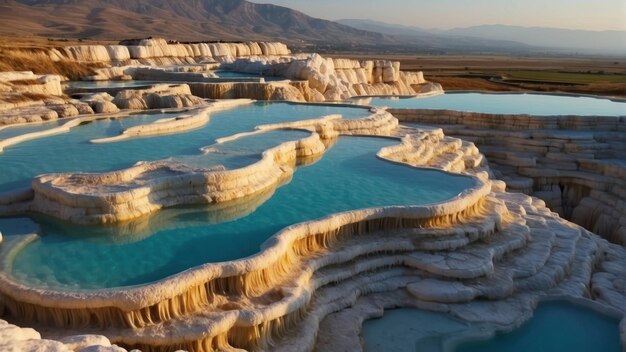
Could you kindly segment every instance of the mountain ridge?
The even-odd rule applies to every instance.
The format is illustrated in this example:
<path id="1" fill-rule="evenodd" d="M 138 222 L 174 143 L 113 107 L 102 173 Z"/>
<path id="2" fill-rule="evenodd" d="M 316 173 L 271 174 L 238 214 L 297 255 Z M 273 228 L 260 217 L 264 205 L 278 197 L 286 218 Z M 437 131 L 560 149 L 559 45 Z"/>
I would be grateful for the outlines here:
<path id="1" fill-rule="evenodd" d="M 0 0 L 0 35 L 11 36 L 33 36 L 53 38 L 85 38 L 99 40 L 119 40 L 154 36 L 181 41 L 282 41 L 299 50 L 312 50 L 320 52 L 358 52 L 433 53 L 437 54 L 474 52 L 487 53 L 499 52 L 522 53 L 534 50 L 531 46 L 510 41 L 458 36 L 443 36 L 427 32 L 417 35 L 387 34 L 355 28 L 331 21 L 311 17 L 301 12 L 277 5 L 252 3 L 245 0 Z"/>
<path id="2" fill-rule="evenodd" d="M 554 50 L 561 50 L 609 53 L 626 54 L 626 31 L 607 30 L 603 31 L 558 28 L 535 26 L 519 26 L 498 24 L 494 25 L 483 25 L 467 27 L 460 27 L 446 30 L 436 29 L 427 29 L 411 26 L 392 24 L 369 19 L 341 19 L 336 22 L 364 30 L 377 31 L 383 34 L 391 35 L 414 36 L 434 35 L 448 38 L 453 37 L 478 38 L 488 40 L 495 40 L 515 42 L 539 48 Z"/>
<path id="3" fill-rule="evenodd" d="M 56 36 L 76 38 L 81 36 L 96 39 L 118 40 L 130 37 L 161 36 L 178 40 L 274 40 L 279 39 L 290 42 L 301 41 L 314 42 L 324 40 L 354 43 L 365 43 L 375 40 L 386 42 L 394 42 L 382 34 L 359 30 L 330 21 L 314 18 L 288 8 L 270 4 L 257 4 L 242 0 L 37 0 L 5 0 L 1 2 L 0 20 L 4 25 L 0 26 L 0 33 L 7 35 L 14 34 L 33 35 L 52 37 Z"/>

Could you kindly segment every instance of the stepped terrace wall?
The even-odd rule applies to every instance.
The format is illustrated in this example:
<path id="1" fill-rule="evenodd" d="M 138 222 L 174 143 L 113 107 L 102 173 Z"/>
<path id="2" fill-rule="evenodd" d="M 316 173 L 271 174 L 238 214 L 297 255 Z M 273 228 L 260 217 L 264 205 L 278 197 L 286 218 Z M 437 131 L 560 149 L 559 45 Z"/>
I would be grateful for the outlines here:
<path id="1" fill-rule="evenodd" d="M 528 318 L 538 298 L 546 296 L 584 297 L 590 284 L 595 298 L 604 309 L 623 313 L 623 295 L 613 283 L 626 261 L 626 249 L 609 244 L 590 233 L 559 218 L 545 207 L 543 201 L 520 194 L 507 194 L 501 181 L 482 181 L 453 200 L 429 206 L 386 207 L 347 212 L 288 227 L 267 241 L 258 255 L 235 261 L 204 265 L 152 284 L 124 289 L 74 292 L 61 292 L 24 286 L 5 274 L 16 252 L 37 236 L 9 237 L 0 248 L 2 262 L 0 314 L 46 325 L 49 333 L 55 334 L 70 329 L 72 334 L 103 333 L 114 343 L 147 351 L 175 350 L 208 351 L 234 349 L 289 351 L 308 351 L 318 345 L 318 350 L 333 351 L 354 341 L 353 336 L 341 334 L 342 328 L 332 328 L 324 319 L 337 311 L 349 314 L 351 306 L 360 307 L 361 297 L 375 304 L 409 306 L 448 311 L 472 322 L 489 322 L 498 327 L 515 325 Z M 457 143 L 436 130 L 415 130 L 398 145 L 380 150 L 379 157 L 414 166 L 457 165 L 454 160 L 464 161 L 458 171 L 473 174 L 484 173 L 484 162 L 469 143 Z M 307 122 L 266 128 L 299 127 L 321 128 L 337 119 L 330 117 L 315 123 Z M 357 318 L 347 320 L 343 327 L 360 324 Z M 404 129 L 386 133 L 403 135 L 412 130 Z M 357 126 L 366 124 L 355 120 Z"/>
<path id="2" fill-rule="evenodd" d="M 277 42 L 216 43 L 171 44 L 162 38 L 121 42 L 126 45 L 90 45 L 68 46 L 50 50 L 48 55 L 54 60 L 66 60 L 84 62 L 101 62 L 105 63 L 116 62 L 129 62 L 133 60 L 147 62 L 163 58 L 171 58 L 173 63 L 178 59 L 184 58 L 201 59 L 205 60 L 214 59 L 219 61 L 228 60 L 239 57 L 264 55 L 265 56 L 283 56 L 291 53 L 285 44 Z"/>
<path id="3" fill-rule="evenodd" d="M 401 72 L 399 62 L 386 60 L 360 60 L 324 58 L 317 54 L 300 54 L 292 55 L 287 46 L 281 43 L 218 43 L 168 44 L 164 39 L 149 39 L 145 40 L 127 41 L 126 45 L 104 46 L 80 46 L 50 50 L 50 56 L 54 59 L 106 63 L 113 66 L 94 70 L 97 74 L 84 78 L 91 80 L 126 79 L 150 79 L 215 83 L 219 91 L 237 91 L 236 97 L 256 99 L 263 95 L 297 100 L 302 99 L 309 101 L 341 101 L 355 96 L 374 95 L 414 95 L 419 93 L 432 94 L 443 91 L 440 85 L 427 82 L 421 72 Z M 199 71 L 218 68 L 264 76 L 276 76 L 295 81 L 307 81 L 309 86 L 303 88 L 296 84 L 293 85 L 300 90 L 300 95 L 288 86 L 258 82 L 254 84 L 236 84 L 215 82 L 210 76 Z M 185 67 L 191 71 L 156 67 L 171 65 Z M 214 92 L 209 96 L 217 98 L 225 94 Z M 271 94 L 258 94 L 259 90 L 271 90 Z M 139 67 L 150 64 L 151 68 Z M 255 95 L 243 95 L 249 92 Z"/>
<path id="4" fill-rule="evenodd" d="M 532 194 L 544 199 L 551 208 L 563 216 L 616 243 L 626 244 L 626 164 L 624 157 L 626 150 L 626 116 L 553 116 L 501 115 L 443 110 L 407 109 L 387 109 L 402 122 L 409 122 L 439 126 L 448 134 L 476 143 L 492 164 L 497 176 L 506 181 L 509 190 Z"/>
<path id="5" fill-rule="evenodd" d="M 10 317 L 16 312 L 49 325 L 50 331 L 65 330 L 69 323 L 73 333 L 87 333 L 100 323 L 111 342 L 145 351 L 184 349 L 192 351 L 209 351 L 239 348 L 250 350 L 309 351 L 317 345 L 319 350 L 338 350 L 354 341 L 353 335 L 342 335 L 343 328 L 327 323 L 324 319 L 339 310 L 339 314 L 361 313 L 362 298 L 377 305 L 414 306 L 426 309 L 448 311 L 470 322 L 494 324 L 494 329 L 517 325 L 529 317 L 538 299 L 548 296 L 583 297 L 589 282 L 593 282 L 595 297 L 604 310 L 622 317 L 618 291 L 602 279 L 614 275 L 626 258 L 626 251 L 560 219 L 540 201 L 521 194 L 506 194 L 498 181 L 464 193 L 453 201 L 426 207 L 395 207 L 349 212 L 290 227 L 268 241 L 258 256 L 233 262 L 207 265 L 182 274 L 177 280 L 124 290 L 72 293 L 59 293 L 29 288 L 27 294 L 16 295 L 19 290 L 15 283 L 3 283 L 0 290 L 20 299 L 3 296 L 5 313 Z M 410 142 L 440 143 L 442 135 L 434 135 L 427 138 L 410 138 L 402 148 L 391 148 L 381 154 L 401 161 L 410 150 Z M 212 282 L 178 298 L 137 311 L 131 307 L 157 301 L 213 276 Z M 0 247 L 4 253 L 19 249 L 19 241 Z M 343 321 L 360 325 L 358 316 Z M 45 302 L 53 302 L 54 308 L 40 306 Z M 189 331 L 190 322 L 199 327 Z M 122 303 L 120 312 L 114 307 Z M 448 150 L 447 142 L 440 145 Z"/>
<path id="6" fill-rule="evenodd" d="M 277 283 L 286 280 L 290 282 L 306 282 L 311 275 L 311 271 L 298 272 L 300 259 L 325 251 L 339 240 L 374 231 L 413 227 L 450 226 L 474 214 L 481 214 L 485 206 L 484 197 L 492 189 L 488 183 L 478 182 L 475 188 L 469 189 L 453 200 L 429 206 L 375 208 L 344 213 L 289 227 L 265 243 L 260 254 L 234 262 L 204 265 L 157 283 L 127 290 L 108 290 L 81 294 L 43 290 L 37 293 L 29 288 L 30 298 L 25 298 L 19 294 L 26 287 L 15 282 L 2 286 L 3 312 L 10 315 L 18 315 L 56 326 L 70 326 L 77 331 L 86 326 L 107 327 L 113 341 L 148 350 L 183 348 L 201 351 L 231 347 L 255 348 L 265 346 L 284 329 L 294 325 L 304 317 L 304 309 L 311 297 L 311 291 L 299 289 L 289 290 L 285 287 L 277 297 L 273 290 Z M 195 312 L 215 309 L 222 303 L 227 307 L 238 307 L 238 303 L 223 302 L 223 294 L 241 296 L 244 308 L 248 297 L 274 297 L 279 300 L 258 310 L 226 310 L 217 317 L 216 324 L 206 324 L 207 332 L 177 334 L 178 339 L 159 337 L 153 329 L 159 321 L 171 321 L 174 329 L 182 328 L 177 320 L 195 316 Z M 23 245 L 35 238 L 27 236 L 20 243 L 6 244 L 1 248 L 8 258 Z M 133 329 L 144 326 L 146 332 L 130 338 L 118 336 L 114 331 L 118 329 Z M 43 308 L 41 293 L 47 297 Z"/>

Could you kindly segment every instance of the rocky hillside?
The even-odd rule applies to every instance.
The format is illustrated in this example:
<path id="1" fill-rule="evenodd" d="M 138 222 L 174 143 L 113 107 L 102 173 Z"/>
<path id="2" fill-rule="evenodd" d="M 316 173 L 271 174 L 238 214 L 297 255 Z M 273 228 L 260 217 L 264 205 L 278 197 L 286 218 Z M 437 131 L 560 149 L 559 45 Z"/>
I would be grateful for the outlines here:
<path id="1" fill-rule="evenodd" d="M 314 18 L 289 8 L 267 4 L 257 4 L 242 0 L 0 0 L 0 34 L 9 35 L 34 35 L 48 37 L 87 38 L 118 40 L 133 37 L 159 36 L 179 40 L 193 41 L 222 40 L 230 41 L 239 40 L 282 40 L 290 43 L 307 42 L 327 42 L 351 44 L 382 43 L 393 43 L 394 39 L 381 34 L 360 30 L 333 22 Z"/>

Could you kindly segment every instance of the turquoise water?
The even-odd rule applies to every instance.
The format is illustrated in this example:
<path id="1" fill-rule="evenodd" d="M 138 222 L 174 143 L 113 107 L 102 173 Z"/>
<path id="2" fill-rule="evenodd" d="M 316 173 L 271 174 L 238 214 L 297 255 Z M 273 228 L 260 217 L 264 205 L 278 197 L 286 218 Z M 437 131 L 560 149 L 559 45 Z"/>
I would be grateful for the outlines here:
<path id="1" fill-rule="evenodd" d="M 399 143 L 395 140 L 361 137 L 342 137 L 321 160 L 311 165 L 299 168 L 290 182 L 276 190 L 275 194 L 265 202 L 256 200 L 252 208 L 245 211 L 251 214 L 234 221 L 222 221 L 219 217 L 211 216 L 218 223 L 212 223 L 206 219 L 211 207 L 195 210 L 166 209 L 147 221 L 157 221 L 157 226 L 152 227 L 144 222 L 122 226 L 122 231 L 128 231 L 128 226 L 149 229 L 133 242 L 121 244 L 119 236 L 110 235 L 116 228 L 97 226 L 78 226 L 43 218 L 38 219 L 43 233 L 41 240 L 35 241 L 18 254 L 13 264 L 12 273 L 17 279 L 39 286 L 61 288 L 97 288 L 127 286 L 151 282 L 204 263 L 226 261 L 245 257 L 258 252 L 261 244 L 281 229 L 292 224 L 347 210 L 379 206 L 423 204 L 448 200 L 475 184 L 473 179 L 432 170 L 421 170 L 380 160 L 374 155 L 380 148 Z"/>
<path id="2" fill-rule="evenodd" d="M 268 76 L 263 76 L 259 74 L 239 72 L 233 71 L 215 71 L 214 73 L 220 78 L 256 78 L 263 77 L 266 81 L 270 81 L 283 80 L 286 79 L 282 77 Z"/>
<path id="3" fill-rule="evenodd" d="M 470 352 L 558 352 L 562 351 L 573 352 L 586 352 L 593 351 L 620 352 L 619 320 L 607 316 L 582 306 L 563 301 L 550 301 L 539 304 L 532 319 L 510 333 L 497 335 L 489 339 L 464 343 L 451 348 L 455 340 L 462 336 L 475 336 L 485 330 L 485 326 L 477 326 L 455 319 L 451 315 L 408 308 L 385 311 L 383 318 L 368 320 L 363 325 L 364 351 L 388 351 L 401 352 L 424 351 L 435 352 L 439 351 Z"/>
<path id="4" fill-rule="evenodd" d="M 38 226 L 32 219 L 26 218 L 0 218 L 0 230 L 4 238 L 5 237 L 19 235 L 26 235 L 31 234 L 38 231 Z"/>
<path id="5" fill-rule="evenodd" d="M 158 81 L 131 80 L 130 80 L 125 81 L 72 81 L 68 82 L 65 88 L 78 89 L 108 88 L 129 88 L 141 86 L 146 86 L 159 83 Z"/>
<path id="6" fill-rule="evenodd" d="M 494 352 L 498 351 L 519 352 L 531 351 L 542 352 L 557 352 L 561 351 L 576 352 L 601 351 L 606 352 L 620 352 L 619 320 L 609 317 L 590 309 L 567 302 L 546 302 L 540 304 L 534 314 L 533 318 L 517 329 L 510 333 L 497 335 L 492 339 L 474 342 L 469 342 L 458 347 L 455 352 Z"/>
<path id="7" fill-rule="evenodd" d="M 295 141 L 311 135 L 311 132 L 292 130 L 276 130 L 248 136 L 220 144 L 210 146 L 205 154 L 176 157 L 175 161 L 179 161 L 189 166 L 204 168 L 218 165 L 222 165 L 228 169 L 234 169 L 243 167 L 251 164 L 261 159 L 263 152 L 284 142 L 291 141 Z"/>
<path id="8" fill-rule="evenodd" d="M 200 148 L 213 144 L 216 139 L 247 131 L 252 131 L 256 125 L 307 119 L 337 113 L 341 114 L 346 118 L 357 118 L 367 116 L 367 110 L 358 108 L 278 103 L 264 103 L 260 102 L 210 114 L 212 119 L 204 127 L 178 134 L 133 139 L 114 143 L 92 144 L 89 140 L 118 135 L 123 129 L 174 115 L 134 115 L 130 117 L 116 120 L 101 120 L 74 128 L 68 133 L 27 142 L 6 148 L 0 155 L 0 193 L 29 186 L 33 177 L 45 173 L 78 171 L 87 172 L 94 172 L 116 170 L 131 166 L 138 161 L 150 161 L 185 155 L 197 155 Z"/>
<path id="9" fill-rule="evenodd" d="M 494 94 L 472 93 L 447 93 L 442 95 L 425 98 L 372 98 L 371 105 L 376 106 L 387 106 L 391 108 L 438 109 L 444 109 L 499 114 L 561 115 L 590 115 L 613 116 L 626 116 L 626 103 L 597 98 L 534 94 Z"/>
<path id="10" fill-rule="evenodd" d="M 62 120 L 57 120 L 40 124 L 27 125 L 15 126 L 11 126 L 1 129 L 0 130 L 0 141 L 17 136 L 24 134 L 41 131 L 57 127 L 63 124 L 69 120 L 64 119 L 60 119 Z"/>
<path id="11" fill-rule="evenodd" d="M 434 352 L 441 351 L 443 340 L 450 336 L 461 334 L 471 329 L 468 324 L 454 318 L 450 315 L 442 313 L 432 312 L 410 308 L 402 308 L 400 309 L 386 310 L 382 318 L 368 320 L 363 323 L 362 330 L 362 335 L 364 343 L 364 352 L 392 351 L 397 352 L 413 352 L 417 351 Z"/>

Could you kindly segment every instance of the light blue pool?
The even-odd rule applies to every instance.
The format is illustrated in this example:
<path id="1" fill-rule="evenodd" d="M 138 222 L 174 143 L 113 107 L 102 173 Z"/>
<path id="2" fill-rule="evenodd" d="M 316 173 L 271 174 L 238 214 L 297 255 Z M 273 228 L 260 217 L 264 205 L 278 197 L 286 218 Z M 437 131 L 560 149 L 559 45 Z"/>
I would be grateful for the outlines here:
<path id="1" fill-rule="evenodd" d="M 166 213 L 177 209 L 165 210 L 158 214 L 159 228 L 143 239 L 132 243 L 120 243 L 102 235 L 102 226 L 77 226 L 53 220 L 38 219 L 44 236 L 21 251 L 13 263 L 12 274 L 20 280 L 38 286 L 62 288 L 97 288 L 133 285 L 154 281 L 204 263 L 225 261 L 246 257 L 259 251 L 261 243 L 284 227 L 296 223 L 343 211 L 378 206 L 423 204 L 444 201 L 475 185 L 475 181 L 467 177 L 431 170 L 420 170 L 378 159 L 375 155 L 380 148 L 399 143 L 395 140 L 359 137 L 342 137 L 319 162 L 299 168 L 290 182 L 277 190 L 273 196 L 249 215 L 238 220 L 211 224 L 202 222 L 206 217 L 207 209 L 184 213 L 180 216 L 171 216 Z M 163 219 L 168 219 L 174 224 L 163 223 Z"/>
<path id="2" fill-rule="evenodd" d="M 467 333 L 471 328 L 468 324 L 447 314 L 427 311 L 411 308 L 402 308 L 400 309 L 386 310 L 382 318 L 368 320 L 363 323 L 362 332 L 364 352 L 392 351 L 397 352 L 414 352 L 418 351 L 441 352 L 443 347 L 443 341 L 451 336 Z"/>
<path id="3" fill-rule="evenodd" d="M 128 167 L 139 161 L 150 161 L 185 155 L 197 155 L 200 148 L 213 144 L 216 139 L 247 131 L 252 131 L 256 125 L 302 120 L 337 113 L 347 118 L 357 118 L 367 116 L 367 110 L 359 108 L 279 103 L 265 103 L 256 103 L 213 113 L 210 122 L 203 127 L 179 134 L 141 138 L 109 144 L 91 144 L 89 140 L 118 135 L 122 130 L 132 126 L 151 122 L 157 119 L 172 116 L 161 114 L 152 115 L 140 114 L 117 120 L 101 120 L 74 128 L 68 133 L 27 142 L 6 148 L 0 155 L 0 193 L 29 186 L 33 177 L 45 173 L 79 171 L 88 172 L 110 171 Z"/>
<path id="4" fill-rule="evenodd" d="M 193 167 L 205 168 L 217 165 L 221 165 L 229 169 L 233 169 L 240 168 L 260 160 L 264 151 L 287 141 L 295 141 L 311 135 L 311 133 L 306 131 L 288 130 L 280 130 L 276 131 L 270 131 L 248 136 L 239 139 L 208 147 L 206 153 L 202 154 L 181 156 L 172 159 Z"/>
<path id="5" fill-rule="evenodd" d="M 0 141 L 17 136 L 24 134 L 41 131 L 60 126 L 69 120 L 65 119 L 61 119 L 39 124 L 33 124 L 10 126 L 0 129 Z"/>
<path id="6" fill-rule="evenodd" d="M 545 352 L 584 352 L 593 351 L 620 352 L 619 320 L 604 315 L 585 307 L 562 301 L 550 301 L 539 304 L 533 317 L 519 328 L 507 334 L 499 334 L 490 339 L 454 344 L 461 337 L 483 334 L 490 330 L 485 326 L 476 326 L 457 319 L 447 314 L 424 311 L 418 309 L 406 308 L 386 311 L 382 318 L 369 320 L 363 324 L 364 351 L 388 351 L 405 352 L 422 351 L 437 352 L 441 351 L 468 352 L 526 352 L 530 351 Z"/>
<path id="7" fill-rule="evenodd" d="M 497 335 L 492 339 L 474 342 L 469 342 L 458 347 L 455 352 L 494 352 L 498 351 L 519 352 L 531 351 L 542 352 L 556 352 L 560 351 L 577 352 L 599 351 L 608 352 L 620 352 L 619 320 L 607 316 L 590 309 L 570 303 L 557 301 L 541 303 L 535 312 L 533 318 L 517 329 L 510 333 Z"/>
<path id="8" fill-rule="evenodd" d="M 106 88 L 130 88 L 134 87 L 147 86 L 159 83 L 158 81 L 138 80 L 126 80 L 124 81 L 69 81 L 65 86 L 65 88 L 76 89 L 83 89 Z"/>
<path id="9" fill-rule="evenodd" d="M 240 72 L 232 71 L 221 70 L 213 72 L 220 78 L 258 78 L 263 77 L 266 81 L 270 81 L 283 80 L 286 79 L 282 77 L 268 76 L 264 76 L 259 74 Z"/>
<path id="10" fill-rule="evenodd" d="M 495 94 L 473 93 L 447 93 L 442 95 L 425 98 L 372 98 L 371 105 L 376 106 L 387 106 L 391 108 L 416 109 L 443 109 L 496 114 L 526 114 L 543 116 L 550 115 L 587 115 L 610 116 L 626 116 L 626 103 L 613 101 L 599 98 L 566 96 L 539 94 Z"/>

